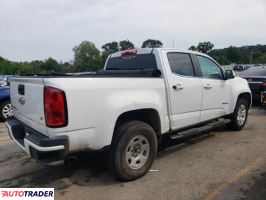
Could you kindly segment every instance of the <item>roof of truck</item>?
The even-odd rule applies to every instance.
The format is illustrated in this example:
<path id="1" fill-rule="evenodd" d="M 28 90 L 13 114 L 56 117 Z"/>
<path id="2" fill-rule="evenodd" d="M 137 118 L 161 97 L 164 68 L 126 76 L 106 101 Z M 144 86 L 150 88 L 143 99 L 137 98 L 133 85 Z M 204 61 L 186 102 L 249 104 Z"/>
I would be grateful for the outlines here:
<path id="1" fill-rule="evenodd" d="M 158 51 L 163 50 L 172 51 L 176 51 L 184 53 L 191 53 L 201 55 L 208 56 L 209 58 L 209 56 L 200 52 L 196 51 L 189 50 L 185 50 L 174 48 L 137 48 L 133 49 L 121 51 L 111 54 L 111 57 L 120 57 L 121 55 L 126 53 L 145 54 L 151 53 L 156 50 Z"/>

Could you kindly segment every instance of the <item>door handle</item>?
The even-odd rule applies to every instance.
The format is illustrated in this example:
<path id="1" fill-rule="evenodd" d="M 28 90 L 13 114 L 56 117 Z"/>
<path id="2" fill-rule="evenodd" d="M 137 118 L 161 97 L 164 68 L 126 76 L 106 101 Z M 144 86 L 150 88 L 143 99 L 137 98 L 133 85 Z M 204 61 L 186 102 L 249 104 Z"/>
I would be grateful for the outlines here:
<path id="1" fill-rule="evenodd" d="M 205 85 L 204 88 L 207 89 L 211 89 L 212 87 L 209 83 Z"/>
<path id="2" fill-rule="evenodd" d="M 182 90 L 183 88 L 182 84 L 175 84 L 177 85 L 173 85 L 173 89 L 176 90 Z"/>

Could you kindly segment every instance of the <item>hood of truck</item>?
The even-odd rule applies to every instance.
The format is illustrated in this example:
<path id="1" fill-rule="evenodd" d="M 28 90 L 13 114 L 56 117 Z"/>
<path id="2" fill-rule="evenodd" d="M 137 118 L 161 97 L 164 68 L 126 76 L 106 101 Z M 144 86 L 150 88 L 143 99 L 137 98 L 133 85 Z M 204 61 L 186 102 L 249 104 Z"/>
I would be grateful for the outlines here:
<path id="1" fill-rule="evenodd" d="M 10 85 L 10 93 L 11 103 L 14 114 L 14 116 L 28 126 L 45 135 L 48 135 L 47 128 L 45 122 L 43 99 L 43 95 L 44 85 L 42 78 L 27 78 L 15 77 L 11 78 Z"/>

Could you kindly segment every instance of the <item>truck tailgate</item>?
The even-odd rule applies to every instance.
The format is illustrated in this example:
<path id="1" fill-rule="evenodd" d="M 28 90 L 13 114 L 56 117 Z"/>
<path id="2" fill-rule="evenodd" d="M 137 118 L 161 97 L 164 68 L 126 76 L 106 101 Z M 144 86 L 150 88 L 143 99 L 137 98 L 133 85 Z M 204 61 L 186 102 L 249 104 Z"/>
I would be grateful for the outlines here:
<path id="1" fill-rule="evenodd" d="M 43 96 L 44 84 L 42 78 L 21 78 L 15 77 L 11 78 L 10 85 L 11 105 L 16 118 L 20 120 L 27 125 L 43 134 L 48 135 L 47 130 L 45 123 L 44 111 L 43 102 Z"/>

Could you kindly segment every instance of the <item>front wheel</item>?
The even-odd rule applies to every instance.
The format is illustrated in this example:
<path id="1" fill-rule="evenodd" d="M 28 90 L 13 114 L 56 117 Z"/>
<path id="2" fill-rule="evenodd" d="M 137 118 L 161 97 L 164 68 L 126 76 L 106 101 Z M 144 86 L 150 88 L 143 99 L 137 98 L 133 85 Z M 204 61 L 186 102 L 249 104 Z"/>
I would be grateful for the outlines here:
<path id="1" fill-rule="evenodd" d="M 9 117 L 13 115 L 11 107 L 11 105 L 10 101 L 7 101 L 3 102 L 0 106 L 0 120 L 4 121 Z"/>
<path id="2" fill-rule="evenodd" d="M 231 120 L 231 122 L 227 125 L 229 129 L 236 131 L 242 130 L 245 125 L 247 120 L 248 114 L 248 104 L 246 100 L 244 99 L 239 99 L 237 102 L 234 112 L 230 118 Z"/>
<path id="3" fill-rule="evenodd" d="M 114 138 L 111 150 L 110 156 L 110 160 L 111 168 L 114 174 L 117 178 L 121 180 L 128 181 L 136 179 L 144 175 L 148 171 L 152 164 L 156 156 L 157 152 L 157 138 L 155 133 L 152 127 L 147 124 L 143 122 L 137 121 L 132 121 L 123 124 L 118 128 Z"/>

